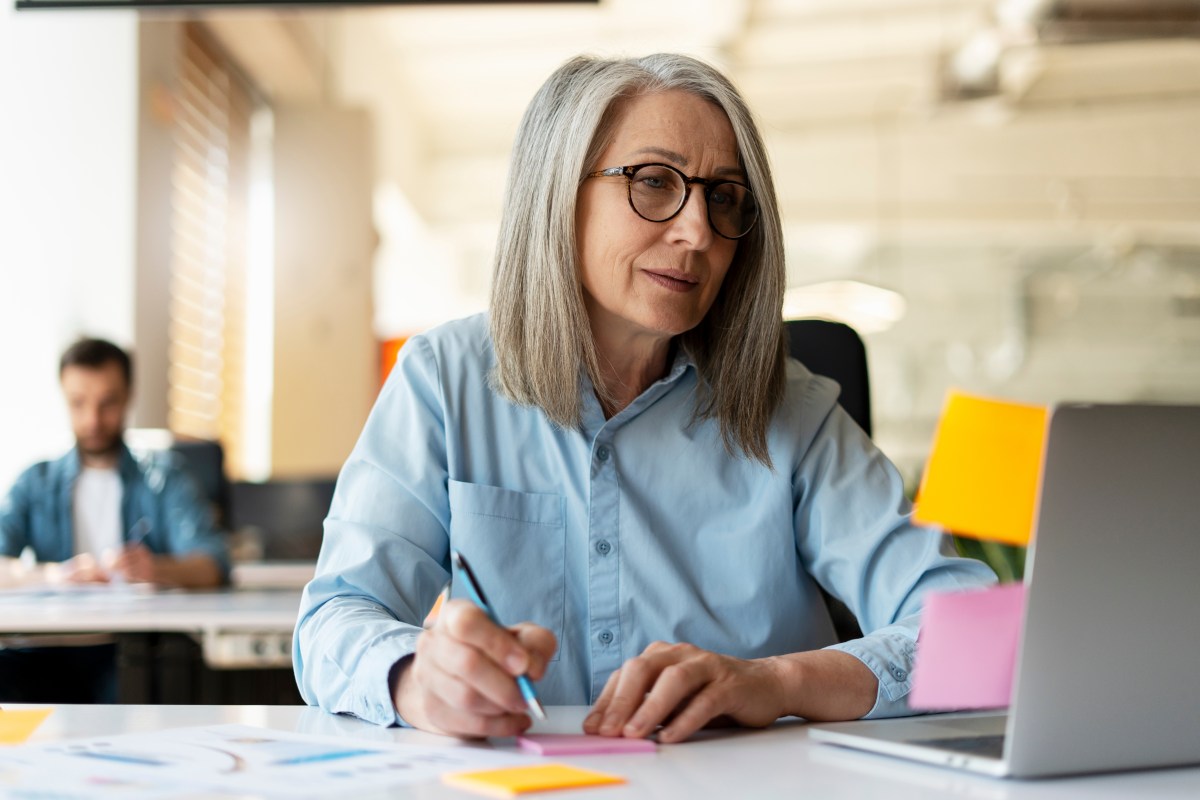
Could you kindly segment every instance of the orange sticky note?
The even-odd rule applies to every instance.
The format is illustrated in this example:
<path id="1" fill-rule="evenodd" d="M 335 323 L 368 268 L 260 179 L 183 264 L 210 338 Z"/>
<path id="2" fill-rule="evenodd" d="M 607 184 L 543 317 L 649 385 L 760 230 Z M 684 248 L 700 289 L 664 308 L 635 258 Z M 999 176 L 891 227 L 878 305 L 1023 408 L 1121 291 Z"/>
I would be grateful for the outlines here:
<path id="1" fill-rule="evenodd" d="M 560 789 L 579 788 L 626 783 L 625 779 L 615 775 L 582 769 L 563 764 L 541 764 L 533 766 L 522 766 L 480 771 L 446 774 L 442 779 L 446 784 L 501 798 L 515 797 L 520 794 Z"/>
<path id="2" fill-rule="evenodd" d="M 0 744 L 20 744 L 26 741 L 43 721 L 49 716 L 53 709 L 49 708 L 42 709 L 14 709 L 0 710 Z"/>
<path id="3" fill-rule="evenodd" d="M 934 524 L 957 534 L 1018 545 L 1028 544 L 1033 524 L 1047 422 L 1046 407 L 987 399 L 952 391 L 948 396 L 917 498 L 913 520 L 919 523 Z"/>

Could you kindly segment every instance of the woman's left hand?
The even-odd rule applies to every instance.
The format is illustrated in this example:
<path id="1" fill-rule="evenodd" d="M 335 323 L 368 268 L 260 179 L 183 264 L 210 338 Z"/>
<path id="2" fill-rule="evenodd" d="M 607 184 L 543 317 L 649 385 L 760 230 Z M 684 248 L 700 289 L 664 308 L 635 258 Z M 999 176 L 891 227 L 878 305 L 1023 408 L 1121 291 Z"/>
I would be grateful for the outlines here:
<path id="1" fill-rule="evenodd" d="M 784 683 L 778 671 L 775 659 L 744 660 L 707 651 L 689 644 L 670 644 L 655 642 L 637 657 L 627 662 L 610 677 L 592 712 L 583 723 L 585 733 L 609 736 L 642 737 L 649 735 L 661 724 L 666 724 L 657 737 L 665 743 L 682 741 L 717 718 L 725 718 L 743 726 L 762 727 L 785 715 Z"/>

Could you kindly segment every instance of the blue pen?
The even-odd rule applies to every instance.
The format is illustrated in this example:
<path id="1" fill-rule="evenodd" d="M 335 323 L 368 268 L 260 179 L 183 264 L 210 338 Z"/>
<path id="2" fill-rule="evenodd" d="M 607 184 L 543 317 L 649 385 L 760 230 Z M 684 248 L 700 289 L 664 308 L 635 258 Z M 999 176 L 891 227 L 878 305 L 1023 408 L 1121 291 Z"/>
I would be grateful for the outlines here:
<path id="1" fill-rule="evenodd" d="M 452 563 L 467 589 L 472 601 L 484 611 L 492 622 L 499 626 L 503 627 L 487 600 L 480 585 L 476 579 L 465 559 L 459 551 L 452 549 L 450 554 Z M 545 711 L 537 697 L 533 684 L 525 673 L 516 678 L 519 689 L 527 705 L 534 717 L 543 721 L 547 719 Z"/>
<path id="2" fill-rule="evenodd" d="M 131 548 L 142 545 L 151 532 L 152 524 L 148 518 L 143 516 L 135 524 L 131 529 L 127 539 L 126 546 Z"/>

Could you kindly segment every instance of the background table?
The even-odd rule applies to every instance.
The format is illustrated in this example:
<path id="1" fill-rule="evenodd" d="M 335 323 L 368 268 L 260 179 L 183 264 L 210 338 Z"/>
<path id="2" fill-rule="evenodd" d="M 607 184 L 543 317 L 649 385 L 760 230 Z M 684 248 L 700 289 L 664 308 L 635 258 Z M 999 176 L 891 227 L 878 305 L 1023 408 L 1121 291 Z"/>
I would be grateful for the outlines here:
<path id="1" fill-rule="evenodd" d="M 610 800 L 645 797 L 726 800 L 745 798 L 886 798 L 890 800 L 925 800 L 929 798 L 970 798 L 986 800 L 1046 800 L 1112 798 L 1200 798 L 1200 768 L 1178 769 L 1024 782 L 978 777 L 950 770 L 841 749 L 809 740 L 805 724 L 798 721 L 783 721 L 765 730 L 735 729 L 703 732 L 692 742 L 660 747 L 657 754 L 576 756 L 554 759 L 625 776 L 628 785 L 546 794 L 547 798 Z M 59 706 L 32 737 L 34 741 L 152 731 L 173 727 L 237 723 L 307 733 L 361 738 L 367 740 L 463 746 L 456 740 L 415 731 L 379 727 L 311 708 L 286 706 Z M 550 707 L 549 721 L 534 728 L 546 732 L 578 732 L 586 707 Z M 480 797 L 435 783 L 404 788 L 404 796 L 425 800 Z M 494 740 L 496 747 L 512 747 L 512 740 Z M 356 796 L 356 800 L 397 795 L 393 794 Z"/>
<path id="2" fill-rule="evenodd" d="M 39 593 L 0 593 L 0 634 L 31 634 L 115 633 L 118 645 L 118 698 L 125 703 L 296 703 L 300 701 L 291 672 L 291 641 L 300 601 L 300 589 L 192 591 L 158 591 L 129 586 Z"/>

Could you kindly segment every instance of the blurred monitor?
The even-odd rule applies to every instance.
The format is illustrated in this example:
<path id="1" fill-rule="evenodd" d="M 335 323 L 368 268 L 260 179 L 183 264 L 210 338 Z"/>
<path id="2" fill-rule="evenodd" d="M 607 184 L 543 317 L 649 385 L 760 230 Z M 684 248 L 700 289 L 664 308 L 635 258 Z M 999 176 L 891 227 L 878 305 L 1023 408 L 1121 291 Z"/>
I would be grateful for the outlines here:
<path id="1" fill-rule="evenodd" d="M 230 528 L 237 535 L 257 542 L 261 547 L 261 558 L 267 560 L 315 560 L 319 552 L 323 531 L 323 523 L 331 504 L 336 478 L 273 480 L 261 483 L 236 481 L 230 484 Z"/>

